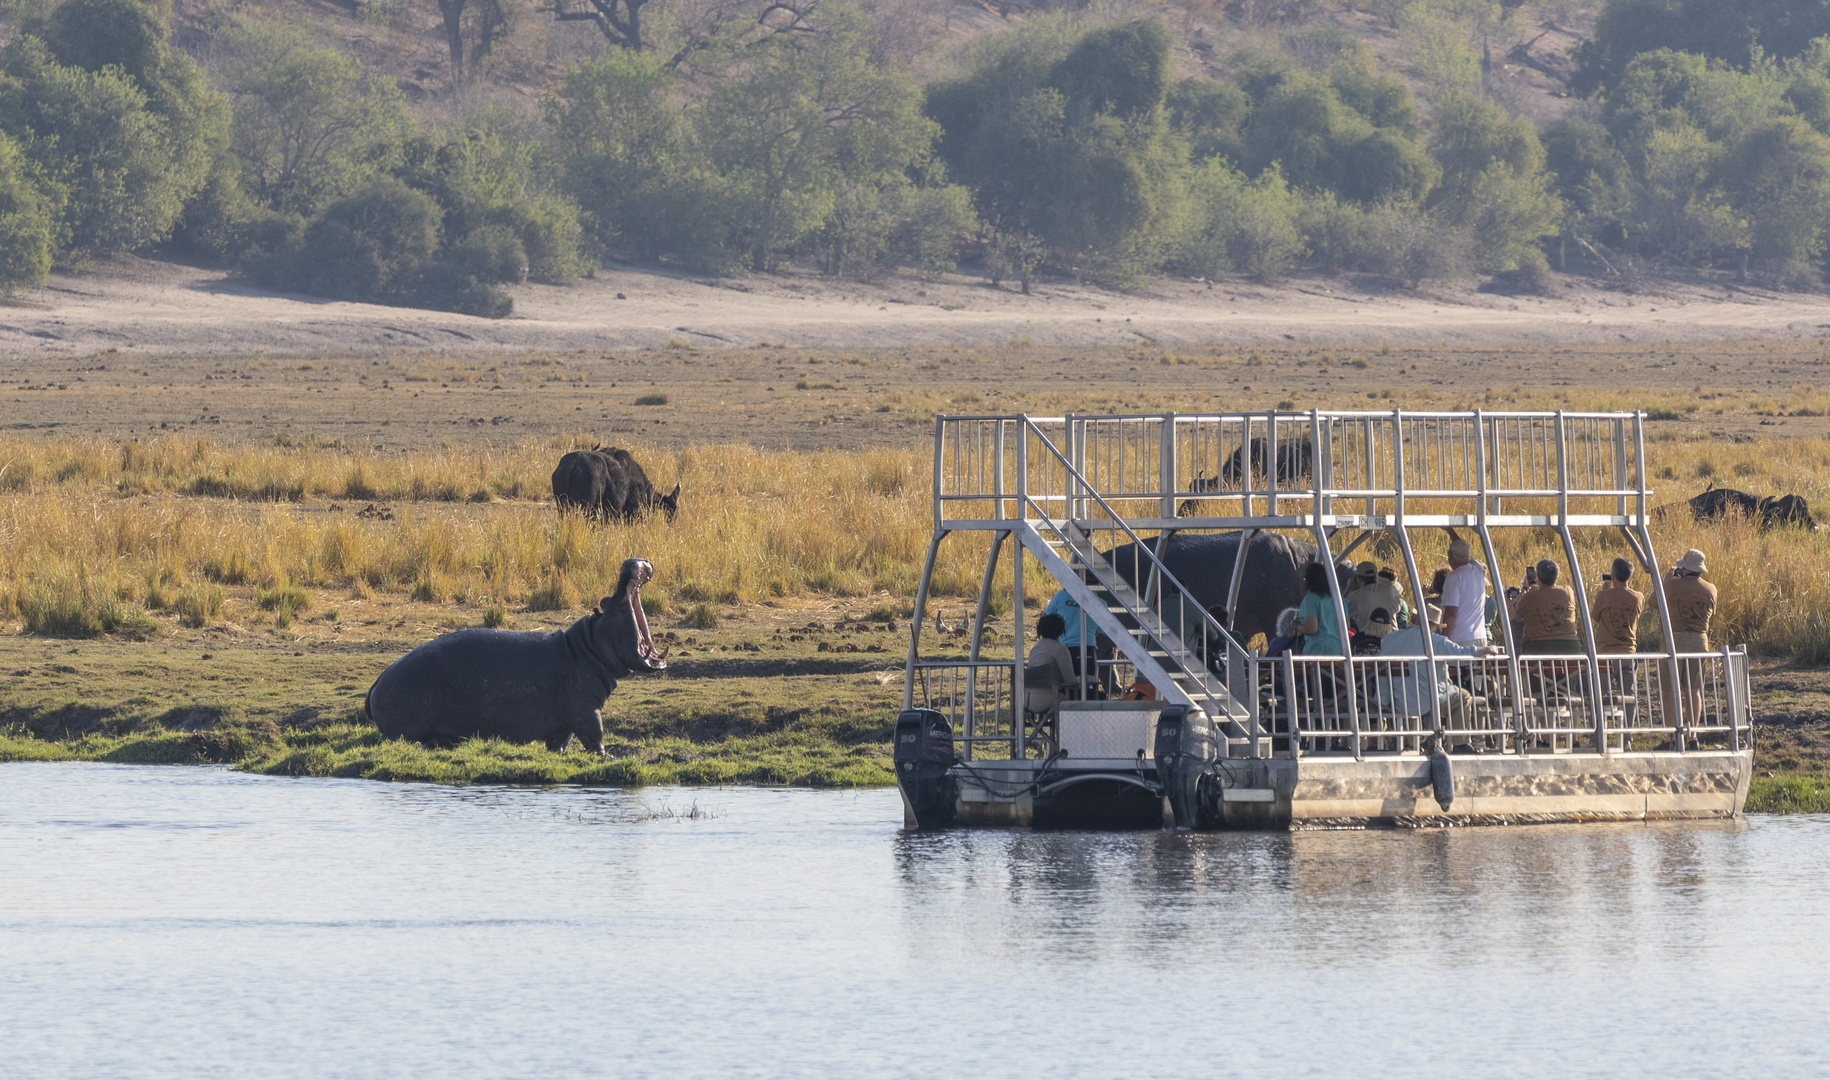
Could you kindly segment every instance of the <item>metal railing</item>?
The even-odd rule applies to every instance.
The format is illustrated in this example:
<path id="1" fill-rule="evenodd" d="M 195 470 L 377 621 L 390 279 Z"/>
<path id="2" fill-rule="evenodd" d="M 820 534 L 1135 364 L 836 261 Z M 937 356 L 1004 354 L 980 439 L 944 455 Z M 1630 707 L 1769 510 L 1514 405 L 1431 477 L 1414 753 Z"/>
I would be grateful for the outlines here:
<path id="1" fill-rule="evenodd" d="M 1014 661 L 955 660 L 918 662 L 914 667 L 915 706 L 940 711 L 950 722 L 959 752 L 967 761 L 976 759 L 980 745 L 1003 749 L 1007 759 L 1025 758 L 1025 734 L 1023 725 L 1014 722 L 1012 689 L 1017 675 Z"/>
<path id="2" fill-rule="evenodd" d="M 1636 413 L 1382 412 L 1263 413 L 938 417 L 935 431 L 933 497 L 935 531 L 916 604 L 919 615 L 940 540 L 955 529 L 993 530 L 973 633 L 984 623 L 998 550 L 1007 538 L 1024 535 L 1058 578 L 1077 577 L 1105 601 L 1143 671 L 1163 675 L 1222 724 L 1228 754 L 1415 753 L 1430 744 L 1524 753 L 1586 749 L 1612 753 L 1703 743 L 1742 749 L 1749 733 L 1745 650 L 1692 654 L 1489 657 L 1255 657 L 1224 631 L 1164 563 L 1166 544 L 1178 529 L 1244 529 L 1225 604 L 1237 600 L 1251 530 L 1300 531 L 1324 552 L 1338 529 L 1385 532 L 1397 542 L 1412 597 L 1424 586 L 1407 528 L 1466 528 L 1486 562 L 1494 595 L 1503 589 L 1489 527 L 1550 525 L 1560 534 L 1580 625 L 1591 621 L 1571 526 L 1617 526 L 1643 566 L 1656 568 L 1648 522 L 1643 416 Z M 966 748 L 1002 739 L 1021 757 L 1027 736 L 1008 721 L 989 729 L 975 711 Z M 1662 576 L 1653 573 L 1648 604 L 1671 641 Z M 1022 609 L 1012 662 L 978 662 L 988 668 L 1023 664 Z M 1343 595 L 1334 588 L 1335 625 L 1347 623 Z M 918 674 L 918 641 L 911 639 L 909 688 Z M 1090 670 L 1126 665 L 1123 658 L 1081 665 Z M 1092 641 L 1095 629 L 1083 612 L 1080 640 Z M 1014 585 L 1021 592 L 1023 559 L 1013 563 Z M 1430 686 L 1454 688 L 1432 705 Z M 1516 647 L 1502 618 L 1502 641 Z"/>
<path id="3" fill-rule="evenodd" d="M 1357 657 L 1286 656 L 1250 660 L 1258 721 L 1281 751 L 1295 755 L 1366 755 L 1427 753 L 1437 745 L 1495 753 L 1624 752 L 1710 748 L 1741 750 L 1751 736 L 1745 649 L 1726 649 L 1717 653 L 1679 654 L 1675 667 L 1668 655 L 1602 655 L 1598 684 L 1584 656 L 1550 657 Z"/>
<path id="4" fill-rule="evenodd" d="M 1059 498 L 1033 496 L 1026 482 L 1015 493 L 1026 513 L 1034 512 L 1039 532 L 1055 536 L 1070 571 L 1082 570 L 1096 579 L 1086 583 L 1121 607 L 1120 620 L 1132 640 L 1118 648 L 1143 648 L 1186 697 L 1223 725 L 1233 712 L 1224 689 L 1229 653 L 1241 648 L 1166 566 L 1157 551 L 1144 541 L 1042 432 L 1024 420 L 1025 441 L 1017 445 L 1025 481 L 1036 475 L 1043 493 L 1067 492 Z M 1091 630 L 1083 609 L 1079 640 L 1085 643 Z M 1074 516 L 1077 502 L 1083 510 L 1101 510 L 1097 516 Z M 1174 698 L 1170 686 L 1158 686 L 1156 693 Z M 1099 536 L 1107 537 L 1102 551 Z"/>
<path id="5" fill-rule="evenodd" d="M 1110 508 L 1129 520 L 1187 517 L 1232 519 L 1340 514 L 1383 516 L 1401 513 L 1403 501 L 1482 499 L 1485 514 L 1502 515 L 1506 500 L 1525 500 L 1510 512 L 1538 517 L 1643 515 L 1648 489 L 1643 462 L 1643 418 L 1637 413 L 1515 412 L 1315 412 L 1029 417 L 1019 415 L 940 417 L 937 422 L 934 489 L 936 521 L 1009 519 L 1014 506 L 1007 501 L 1022 487 L 1037 499 L 1066 498 L 1070 517 L 1080 518 L 1085 491 L 1098 491 Z M 1060 450 L 1084 484 L 1084 490 L 1052 489 L 1040 473 L 1018 480 L 1017 442 L 1030 430 Z"/>

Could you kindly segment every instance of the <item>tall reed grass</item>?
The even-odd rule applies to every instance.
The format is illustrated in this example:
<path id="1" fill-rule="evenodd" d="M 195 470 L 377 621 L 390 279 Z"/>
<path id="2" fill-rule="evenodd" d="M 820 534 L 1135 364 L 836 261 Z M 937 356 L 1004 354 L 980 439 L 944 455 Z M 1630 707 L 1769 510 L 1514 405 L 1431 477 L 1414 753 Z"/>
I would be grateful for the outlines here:
<path id="1" fill-rule="evenodd" d="M 0 439 L 0 617 L 19 619 L 34 633 L 91 634 L 144 626 L 144 610 L 171 611 L 193 626 L 224 617 L 223 587 L 264 598 L 274 621 L 290 620 L 311 602 L 311 591 L 337 588 L 492 609 L 566 610 L 611 592 L 623 558 L 640 554 L 656 563 L 657 579 L 646 596 L 656 609 L 716 619 L 716 607 L 796 594 L 913 596 L 929 536 L 928 456 L 923 449 L 798 453 L 725 445 L 666 450 L 632 447 L 658 487 L 683 486 L 679 519 L 598 524 L 554 511 L 547 478 L 569 440 L 386 453 L 333 446 L 239 445 L 178 437 L 128 442 L 103 439 Z M 1654 538 L 1667 565 L 1688 546 L 1704 549 L 1721 593 L 1716 638 L 1809 663 L 1830 662 L 1830 532 L 1765 531 L 1745 520 L 1696 525 L 1681 509 L 1660 522 Z M 1666 439 L 1649 442 L 1648 463 L 1662 502 L 1678 503 L 1715 481 L 1762 494 L 1797 492 L 1830 511 L 1830 439 Z M 933 584 L 937 597 L 975 596 L 988 540 L 958 534 L 942 546 Z M 1554 533 L 1498 529 L 1497 550 L 1509 581 L 1531 559 L 1566 561 Z M 1627 550 L 1617 534 L 1579 533 L 1585 573 Z M 1419 532 L 1413 537 L 1425 574 L 1443 559 L 1446 535 Z M 1010 558 L 1000 561 L 996 610 L 1010 609 Z M 1038 569 L 1025 580 L 1031 602 L 1047 600 L 1048 584 Z M 358 516 L 356 503 L 393 502 L 392 518 Z"/>
<path id="2" fill-rule="evenodd" d="M 307 590 L 337 588 L 408 595 L 421 602 L 559 610 L 589 604 L 612 590 L 623 558 L 639 555 L 655 562 L 658 579 L 648 594 L 661 605 L 732 604 L 803 593 L 850 596 L 914 592 L 927 537 L 926 475 L 916 454 L 894 451 L 792 453 L 723 445 L 663 451 L 632 446 L 658 487 L 683 484 L 682 510 L 673 524 L 657 514 L 635 522 L 598 523 L 556 512 L 549 497 L 549 473 L 569 442 L 387 454 L 334 447 L 235 445 L 177 438 L 145 441 L 0 439 L 0 615 L 14 615 L 60 588 L 163 609 L 185 596 L 184 617 L 193 622 L 216 617 L 194 590 L 201 585 L 248 587 L 280 622 L 303 610 Z M 969 544 L 952 555 L 963 564 L 941 576 L 956 589 L 977 588 Z M 391 516 L 360 516 L 361 503 L 392 502 Z"/>

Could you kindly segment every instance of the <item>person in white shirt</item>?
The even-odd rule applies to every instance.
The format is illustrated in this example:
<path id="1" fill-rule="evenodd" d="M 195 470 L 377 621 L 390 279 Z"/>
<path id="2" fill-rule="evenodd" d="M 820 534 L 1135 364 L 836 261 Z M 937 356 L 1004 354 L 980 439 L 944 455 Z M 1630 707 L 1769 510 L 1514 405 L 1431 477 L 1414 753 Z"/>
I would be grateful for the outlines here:
<path id="1" fill-rule="evenodd" d="M 1457 645 L 1484 646 L 1489 642 L 1486 620 L 1487 572 L 1485 566 L 1471 559 L 1471 546 L 1467 540 L 1458 538 L 1451 542 L 1448 551 L 1450 572 L 1445 580 L 1440 601 L 1442 609 L 1441 624 L 1433 627 Z"/>

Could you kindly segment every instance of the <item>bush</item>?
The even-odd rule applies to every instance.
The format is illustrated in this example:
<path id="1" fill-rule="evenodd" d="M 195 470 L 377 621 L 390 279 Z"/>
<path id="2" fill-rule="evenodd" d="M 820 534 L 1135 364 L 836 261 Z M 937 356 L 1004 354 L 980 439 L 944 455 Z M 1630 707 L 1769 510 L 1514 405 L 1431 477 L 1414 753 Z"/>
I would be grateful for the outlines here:
<path id="1" fill-rule="evenodd" d="M 1306 252 L 1297 222 L 1302 200 L 1286 186 L 1280 171 L 1274 165 L 1253 181 L 1218 160 L 1208 162 L 1191 180 L 1191 232 L 1182 245 L 1182 262 L 1191 270 L 1208 276 L 1230 270 L 1267 282 L 1282 276 L 1297 266 Z"/>
<path id="2" fill-rule="evenodd" d="M 0 294 L 9 294 L 23 288 L 35 288 L 46 280 L 52 263 L 53 249 L 52 221 L 42 194 L 29 175 L 28 166 L 16 142 L 0 132 Z"/>
<path id="3" fill-rule="evenodd" d="M 720 623 L 719 613 L 716 608 L 702 601 L 686 611 L 679 624 L 687 628 L 704 630 L 715 629 Z"/>
<path id="4" fill-rule="evenodd" d="M 224 591 L 217 585 L 192 585 L 183 589 L 173 605 L 181 626 L 194 629 L 207 626 L 220 617 L 224 601 Z"/>
<path id="5" fill-rule="evenodd" d="M 33 579 L 22 591 L 19 606 L 28 633 L 57 637 L 90 638 L 118 632 L 151 633 L 157 628 L 138 607 L 127 602 L 111 584 L 82 570 Z"/>
<path id="6" fill-rule="evenodd" d="M 333 203 L 306 228 L 303 243 L 285 271 L 296 288 L 319 295 L 356 300 L 384 299 L 410 292 L 441 244 L 441 215 L 435 200 L 393 178 L 375 180 L 350 197 Z"/>
<path id="7" fill-rule="evenodd" d="M 273 612 L 276 626 L 283 629 L 291 624 L 295 615 L 309 608 L 312 602 L 311 594 L 304 589 L 280 578 L 272 587 L 257 587 L 255 597 L 257 605 L 264 610 Z"/>
<path id="8" fill-rule="evenodd" d="M 39 39 L 27 36 L 14 39 L 0 55 L 6 78 L 0 80 L 0 129 L 18 141 L 24 152 L 56 187 L 58 245 L 95 252 L 131 250 L 168 237 L 176 224 L 185 199 L 194 191 L 176 165 L 165 121 L 150 110 L 146 94 L 120 68 L 110 67 L 96 73 L 57 64 Z"/>

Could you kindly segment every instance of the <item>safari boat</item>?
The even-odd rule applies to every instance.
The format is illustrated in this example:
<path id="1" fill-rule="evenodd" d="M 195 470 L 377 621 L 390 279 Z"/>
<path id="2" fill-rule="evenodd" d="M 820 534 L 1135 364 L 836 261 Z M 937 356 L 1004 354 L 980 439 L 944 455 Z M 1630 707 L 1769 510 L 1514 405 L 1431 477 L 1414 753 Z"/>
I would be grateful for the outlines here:
<path id="1" fill-rule="evenodd" d="M 1735 817 L 1742 812 L 1753 766 L 1746 647 L 1679 653 L 1650 525 L 1643 413 L 1397 411 L 937 417 L 933 439 L 932 534 L 915 603 L 893 756 L 908 827 L 1173 824 L 1178 829 L 1352 827 Z M 1400 566 L 1411 604 L 1426 591 L 1414 544 L 1424 533 L 1448 530 L 1470 542 L 1496 599 L 1506 594 L 1493 536 L 1509 528 L 1557 538 L 1583 633 L 1580 655 L 1523 655 L 1502 612 L 1497 654 L 1442 657 L 1424 633 L 1424 656 L 1262 656 L 1247 645 L 1287 601 L 1271 586 L 1292 553 L 1311 552 L 1335 567 L 1362 548 Z M 1598 653 L 1589 626 L 1592 589 L 1574 539 L 1580 530 L 1605 532 L 1640 567 L 1634 578 L 1660 628 L 1657 652 Z M 1023 596 L 1038 571 L 1076 603 L 1081 626 L 1077 686 L 1025 668 L 1036 613 L 1019 603 L 994 618 L 1003 595 Z M 985 559 L 974 611 L 949 635 L 928 628 L 937 557 L 945 544 L 966 543 Z M 1461 709 L 1442 708 L 1432 683 L 1467 690 Z M 1329 575 L 1336 625 L 1349 625 L 1339 574 Z M 1013 595 L 999 588 L 999 559 L 1007 558 Z M 1217 606 L 1234 615 L 1225 628 L 1208 611 Z M 1103 659 L 1091 645 L 1103 636 L 1114 646 Z"/>

